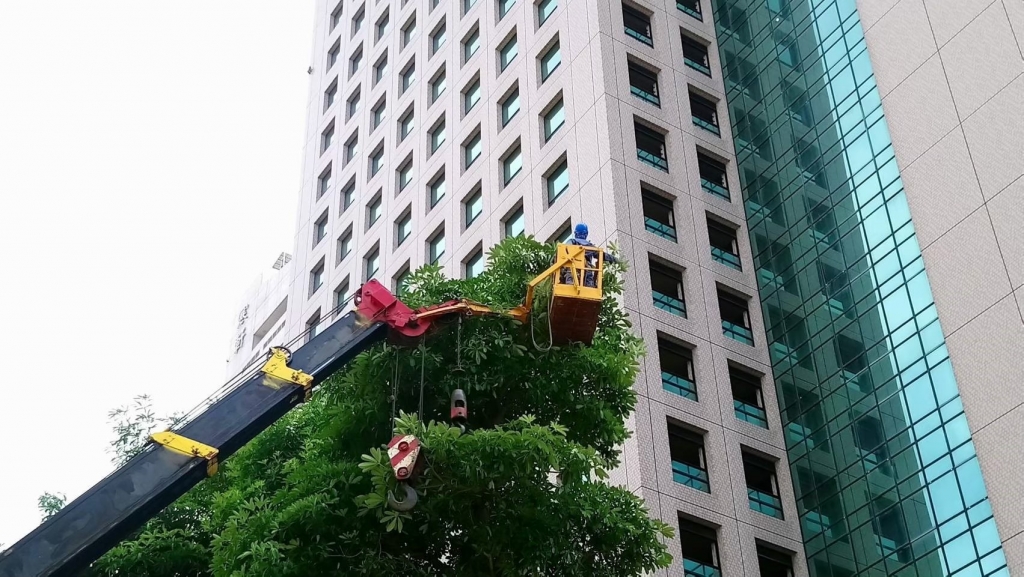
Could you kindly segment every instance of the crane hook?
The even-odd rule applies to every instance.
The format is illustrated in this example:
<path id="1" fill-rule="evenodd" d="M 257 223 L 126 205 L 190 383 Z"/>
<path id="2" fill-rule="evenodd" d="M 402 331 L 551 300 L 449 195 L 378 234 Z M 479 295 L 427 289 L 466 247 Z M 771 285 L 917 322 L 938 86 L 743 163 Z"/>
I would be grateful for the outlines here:
<path id="1" fill-rule="evenodd" d="M 392 490 L 388 492 L 388 506 L 392 509 L 399 512 L 407 512 L 413 509 L 417 505 L 419 496 L 416 490 L 408 484 L 404 483 L 400 483 L 400 487 L 404 488 L 405 495 L 403 499 L 398 499 Z"/>

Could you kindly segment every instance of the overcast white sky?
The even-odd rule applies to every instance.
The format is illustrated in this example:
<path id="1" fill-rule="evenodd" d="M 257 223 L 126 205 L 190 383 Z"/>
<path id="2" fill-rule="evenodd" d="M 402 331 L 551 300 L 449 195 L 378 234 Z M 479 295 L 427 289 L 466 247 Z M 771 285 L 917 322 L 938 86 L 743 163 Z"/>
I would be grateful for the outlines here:
<path id="1" fill-rule="evenodd" d="M 174 2 L 126 0 L 0 0 L 0 345 L 5 365 L 0 402 L 0 437 L 7 448 L 0 476 L 0 542 L 10 545 L 39 522 L 35 499 L 45 490 L 76 496 L 110 471 L 108 411 L 142 393 L 152 394 L 159 414 L 189 408 L 221 385 L 239 299 L 258 273 L 270 267 L 279 252 L 292 250 L 313 22 L 314 0 L 181 0 Z"/>

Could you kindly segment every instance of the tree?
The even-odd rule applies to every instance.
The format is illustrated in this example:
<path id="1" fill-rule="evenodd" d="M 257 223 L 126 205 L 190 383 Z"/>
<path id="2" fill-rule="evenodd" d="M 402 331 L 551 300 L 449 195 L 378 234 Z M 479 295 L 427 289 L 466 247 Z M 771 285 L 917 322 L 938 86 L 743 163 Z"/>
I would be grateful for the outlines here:
<path id="1" fill-rule="evenodd" d="M 219 474 L 197 487 L 94 565 L 95 575 L 198 576 L 418 575 L 423 576 L 635 576 L 671 562 L 663 542 L 672 529 L 647 515 L 642 502 L 627 490 L 604 483 L 605 469 L 617 465 L 618 448 L 628 435 L 624 422 L 636 403 L 632 385 L 643 348 L 614 298 L 605 298 L 593 346 L 547 347 L 546 300 L 541 297 L 531 325 L 502 318 L 477 318 L 455 321 L 429 335 L 421 346 L 411 349 L 382 344 L 361 355 L 341 373 L 323 383 L 311 402 L 285 416 L 222 466 Z M 491 250 L 486 272 L 470 280 L 446 279 L 435 266 L 411 274 L 402 298 L 413 307 L 464 297 L 502 309 L 521 304 L 525 283 L 552 263 L 554 248 L 524 237 L 504 241 Z M 426 467 L 417 482 L 420 504 L 407 514 L 391 510 L 385 502 L 395 483 L 383 446 L 395 431 L 416 434 L 421 439 Z M 451 391 L 463 388 L 469 399 L 470 431 L 466 434 L 446 422 Z M 604 284 L 608 297 L 621 293 L 620 269 L 609 265 Z M 122 427 L 129 440 L 136 427 Z M 422 401 L 424 422 L 417 414 Z"/>
<path id="2" fill-rule="evenodd" d="M 37 499 L 37 506 L 42 516 L 42 521 L 45 521 L 52 517 L 66 505 L 67 499 L 65 495 L 61 493 L 54 493 L 46 492 Z"/>

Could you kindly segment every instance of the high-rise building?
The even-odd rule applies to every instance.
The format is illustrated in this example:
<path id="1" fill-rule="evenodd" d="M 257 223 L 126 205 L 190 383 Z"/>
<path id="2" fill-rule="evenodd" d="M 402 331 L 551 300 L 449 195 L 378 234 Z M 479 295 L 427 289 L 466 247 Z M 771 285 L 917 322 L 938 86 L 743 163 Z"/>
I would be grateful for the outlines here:
<path id="1" fill-rule="evenodd" d="M 649 351 L 635 386 L 639 399 L 620 468 L 612 478 L 645 498 L 652 513 L 679 529 L 670 546 L 676 562 L 666 574 L 696 576 L 1005 575 L 1024 566 L 1024 482 L 1015 469 L 1024 454 L 1024 255 L 1024 6 L 1017 0 L 956 4 L 942 0 L 318 0 L 304 168 L 289 296 L 284 300 L 282 342 L 332 320 L 353 290 L 372 277 L 394 288 L 409 270 L 435 262 L 451 276 L 473 276 L 483 268 L 488 248 L 504 237 L 529 233 L 545 241 L 567 237 L 573 223 L 586 222 L 596 243 L 614 242 L 630 266 L 623 301 Z M 263 338 L 236 353 L 244 359 L 273 339 Z"/>

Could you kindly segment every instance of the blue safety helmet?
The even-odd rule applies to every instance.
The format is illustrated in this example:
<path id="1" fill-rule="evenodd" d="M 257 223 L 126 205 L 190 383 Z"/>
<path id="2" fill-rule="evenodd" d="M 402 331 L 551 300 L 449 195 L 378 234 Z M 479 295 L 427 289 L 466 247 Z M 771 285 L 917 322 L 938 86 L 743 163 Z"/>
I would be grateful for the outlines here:
<path id="1" fill-rule="evenodd" d="M 582 223 L 580 223 L 575 226 L 574 233 L 574 238 L 583 240 L 587 239 L 589 232 L 587 225 Z"/>

